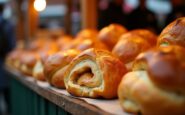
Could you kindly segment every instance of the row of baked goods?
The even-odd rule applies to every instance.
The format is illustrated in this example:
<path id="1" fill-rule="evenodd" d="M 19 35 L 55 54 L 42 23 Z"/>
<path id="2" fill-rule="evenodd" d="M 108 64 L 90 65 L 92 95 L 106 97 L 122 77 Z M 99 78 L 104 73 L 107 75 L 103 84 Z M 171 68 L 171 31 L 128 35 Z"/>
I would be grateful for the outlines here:
<path id="1" fill-rule="evenodd" d="M 123 26 L 116 24 L 112 24 L 99 31 L 87 29 L 80 31 L 75 38 L 68 36 L 63 36 L 55 40 L 38 39 L 31 42 L 27 49 L 16 49 L 9 54 L 6 61 L 8 65 L 16 69 L 25 75 L 32 77 L 32 76 L 37 80 L 48 82 L 51 86 L 59 88 L 66 89 L 71 94 L 75 96 L 94 98 L 103 98 L 110 99 L 119 97 L 120 103 L 124 110 L 125 111 L 133 113 L 141 113 L 145 115 L 168 114 L 185 114 L 185 96 L 184 94 L 185 88 L 184 84 L 185 80 L 185 51 L 184 47 L 185 29 L 185 18 L 180 18 L 173 22 L 162 31 L 159 37 L 150 31 L 145 29 L 138 29 L 129 31 Z"/>

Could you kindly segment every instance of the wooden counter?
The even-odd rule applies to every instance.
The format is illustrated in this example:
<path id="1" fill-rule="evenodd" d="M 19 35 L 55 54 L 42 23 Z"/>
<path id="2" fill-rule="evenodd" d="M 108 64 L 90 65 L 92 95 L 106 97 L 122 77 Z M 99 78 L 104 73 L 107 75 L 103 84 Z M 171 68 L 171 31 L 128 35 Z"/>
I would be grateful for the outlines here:
<path id="1" fill-rule="evenodd" d="M 24 86 L 29 89 L 31 89 L 32 93 L 36 93 L 39 97 L 40 96 L 45 99 L 54 104 L 65 111 L 66 111 L 66 113 L 78 115 L 85 115 L 83 114 L 90 115 L 101 115 L 105 114 L 108 115 L 111 113 L 108 113 L 100 109 L 99 108 L 92 105 L 80 99 L 73 98 L 53 91 L 53 90 L 47 88 L 39 87 L 35 82 L 31 81 L 25 79 L 25 76 L 23 76 L 17 72 L 7 67 L 5 68 L 8 74 L 8 76 L 10 76 L 13 81 L 14 82 L 16 82 L 20 83 L 22 86 L 20 87 L 24 87 Z M 24 93 L 22 92 L 18 92 L 14 91 L 17 89 L 12 89 L 15 94 Z M 16 98 L 13 93 L 12 95 L 15 103 L 15 98 Z M 15 88 L 15 84 L 15 83 L 14 84 L 14 86 L 11 88 Z M 27 104 L 30 105 L 28 104 L 30 103 L 25 103 L 25 107 Z M 59 115 L 58 113 L 57 115 Z M 16 110 L 17 112 L 17 109 Z"/>

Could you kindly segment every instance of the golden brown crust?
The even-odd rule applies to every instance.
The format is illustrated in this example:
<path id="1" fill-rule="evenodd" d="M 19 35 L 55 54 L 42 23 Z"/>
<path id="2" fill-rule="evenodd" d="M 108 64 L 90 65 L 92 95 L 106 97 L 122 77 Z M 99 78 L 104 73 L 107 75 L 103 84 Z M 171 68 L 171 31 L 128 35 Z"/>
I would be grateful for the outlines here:
<path id="1" fill-rule="evenodd" d="M 67 91 L 72 94 L 76 96 L 88 97 L 93 98 L 103 97 L 104 98 L 113 98 L 117 97 L 117 88 L 120 81 L 122 77 L 126 72 L 126 69 L 121 61 L 115 57 L 109 52 L 104 50 L 96 49 L 91 48 L 91 49 L 86 50 L 73 59 L 73 61 L 71 62 L 67 71 L 65 74 L 65 76 L 64 80 Z"/>
<path id="2" fill-rule="evenodd" d="M 123 35 L 115 46 L 112 51 L 113 54 L 119 58 L 122 62 L 126 64 L 127 63 L 129 63 L 133 61 L 138 54 L 146 50 L 147 50 L 152 47 L 148 42 L 141 37 L 135 34 L 129 33 Z"/>
<path id="3" fill-rule="evenodd" d="M 85 39 L 96 39 L 98 34 L 98 31 L 94 29 L 85 29 L 81 30 L 76 36 L 76 39 L 82 39 L 80 40 Z"/>
<path id="4" fill-rule="evenodd" d="M 80 51 L 72 49 L 73 50 L 62 51 L 50 56 L 49 57 L 46 61 L 44 65 L 44 74 L 48 82 L 52 85 L 59 88 L 65 88 L 63 81 L 64 71 L 65 73 L 65 68 L 71 61 L 74 57 L 80 53 Z"/>
<path id="5" fill-rule="evenodd" d="M 118 24 L 110 24 L 109 26 L 105 27 L 102 29 L 100 31 L 98 36 L 99 40 L 106 44 L 109 49 L 109 50 L 113 50 L 112 49 L 119 39 L 121 35 L 127 32 L 127 29 L 124 27 Z"/>
<path id="6" fill-rule="evenodd" d="M 181 17 L 183 18 L 179 18 L 171 23 L 165 28 L 163 30 L 160 35 L 158 39 L 158 46 L 169 45 L 180 45 L 184 47 L 185 47 L 185 17 Z"/>
<path id="7" fill-rule="evenodd" d="M 136 29 L 131 31 L 130 32 L 130 33 L 138 35 L 145 39 L 149 44 L 155 46 L 157 42 L 157 35 L 151 31 L 146 29 Z"/>
<path id="8" fill-rule="evenodd" d="M 165 114 L 172 115 L 181 115 L 185 114 L 185 84 L 185 58 L 184 60 L 185 52 L 185 48 L 178 46 L 168 46 L 150 50 L 139 55 L 136 59 L 133 65 L 133 70 L 125 75 L 120 84 L 118 92 L 120 102 L 125 111 L 136 113 L 140 112 L 145 115 L 167 115 Z"/>
<path id="9" fill-rule="evenodd" d="M 106 45 L 102 43 L 102 42 L 98 40 L 85 39 L 80 41 L 79 39 L 79 44 L 74 48 L 77 49 L 81 51 L 83 51 L 90 48 L 94 48 L 107 50 L 107 49 Z"/>
<path id="10" fill-rule="evenodd" d="M 166 88 L 178 90 L 178 91 L 182 89 L 183 90 L 184 90 L 185 84 L 185 57 L 185 49 L 179 46 L 169 46 L 167 47 L 163 47 L 155 50 L 151 50 L 142 54 L 140 54 L 137 58 L 133 68 L 134 70 L 143 69 L 143 65 L 139 64 L 141 63 L 145 64 L 145 68 L 148 72 L 150 79 L 156 84 L 162 86 Z"/>
<path id="11" fill-rule="evenodd" d="M 21 49 L 16 49 L 12 51 L 7 55 L 6 60 L 6 64 L 11 67 L 17 69 L 21 68 L 20 67 L 20 63 L 19 59 L 23 52 L 23 50 Z"/>
<path id="12" fill-rule="evenodd" d="M 41 59 L 40 58 L 39 54 L 35 52 L 31 51 L 33 52 L 29 51 L 25 51 L 21 56 L 20 59 L 21 67 L 20 68 L 22 69 L 20 69 L 23 74 L 30 76 L 32 76 L 33 69 L 35 64 L 36 64 L 37 60 Z"/>
<path id="13" fill-rule="evenodd" d="M 57 43 L 59 47 L 60 50 L 65 50 L 67 46 L 71 44 L 73 40 L 74 39 L 70 36 L 66 35 L 61 37 L 57 40 Z"/>

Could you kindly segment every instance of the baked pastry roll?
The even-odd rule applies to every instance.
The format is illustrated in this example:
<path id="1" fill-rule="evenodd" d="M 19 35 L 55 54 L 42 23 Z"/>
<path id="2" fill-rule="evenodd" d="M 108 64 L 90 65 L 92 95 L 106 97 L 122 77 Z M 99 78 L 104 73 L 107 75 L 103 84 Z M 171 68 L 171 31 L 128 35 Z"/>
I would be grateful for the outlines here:
<path id="1" fill-rule="evenodd" d="M 119 86 L 118 93 L 120 103 L 124 110 L 125 111 L 135 113 L 141 112 L 144 115 L 184 115 L 185 113 L 185 57 L 185 48 L 178 46 L 170 46 L 164 47 L 158 49 L 150 50 L 146 52 L 139 55 L 136 59 L 133 66 L 132 71 L 126 74 L 123 78 Z"/>
<path id="2" fill-rule="evenodd" d="M 181 17 L 183 18 L 179 18 L 171 23 L 166 27 L 163 30 L 160 35 L 158 39 L 158 46 L 176 45 L 180 45 L 184 47 L 185 47 L 185 17 Z"/>
<path id="3" fill-rule="evenodd" d="M 59 46 L 58 48 L 56 41 L 52 40 L 47 40 L 49 41 L 46 41 L 44 46 L 38 51 L 37 52 L 39 56 L 39 60 L 38 58 L 37 61 L 34 66 L 33 71 L 33 77 L 38 80 L 43 81 L 45 81 L 44 73 L 43 68 L 44 70 L 44 64 L 47 58 L 51 55 L 55 53 L 59 50 Z"/>
<path id="4" fill-rule="evenodd" d="M 37 52 L 30 51 L 26 51 L 21 55 L 20 60 L 20 64 L 21 62 L 20 66 L 21 64 L 20 70 L 23 74 L 28 76 L 32 76 L 33 70 L 34 67 L 36 63 L 40 58 L 40 57 Z"/>
<path id="5" fill-rule="evenodd" d="M 58 46 L 60 50 L 66 50 L 68 46 L 69 45 L 73 42 L 73 38 L 70 36 L 68 36 L 66 35 L 61 37 L 56 41 Z"/>
<path id="6" fill-rule="evenodd" d="M 129 33 L 124 34 L 117 43 L 113 49 L 112 52 L 115 56 L 119 58 L 122 62 L 126 64 L 127 69 L 130 70 L 132 66 L 132 64 L 137 55 L 142 52 L 146 50 L 147 50 L 152 47 L 145 39 L 138 35 L 134 34 L 133 34 L 129 32 Z"/>
<path id="7" fill-rule="evenodd" d="M 109 24 L 111 25 L 107 26 L 100 30 L 98 37 L 99 40 L 106 44 L 109 49 L 109 50 L 113 50 L 112 49 L 119 39 L 121 35 L 127 32 L 127 29 L 124 27 L 118 24 Z"/>
<path id="8" fill-rule="evenodd" d="M 135 29 L 131 31 L 130 32 L 130 33 L 138 35 L 147 41 L 150 45 L 155 46 L 157 42 L 157 35 L 151 31 L 146 29 Z"/>
<path id="9" fill-rule="evenodd" d="M 66 71 L 68 67 L 68 65 L 74 57 L 80 53 L 78 50 L 72 49 L 70 50 L 62 51 L 50 56 L 49 56 L 44 65 L 44 73 L 45 77 L 49 83 L 53 86 L 57 87 L 58 88 L 65 88 L 64 83 L 64 74 Z"/>
<path id="10" fill-rule="evenodd" d="M 86 50 L 73 59 L 68 68 L 65 74 L 64 83 L 65 81 L 66 90 L 71 94 L 77 96 L 95 98 L 101 97 L 109 99 L 109 98 L 113 98 L 117 97 L 117 92 L 118 84 L 119 84 L 122 77 L 126 72 L 127 71 L 123 63 L 109 52 L 108 51 L 91 48 L 91 49 Z"/>
<path id="11" fill-rule="evenodd" d="M 16 49 L 12 51 L 7 55 L 6 60 L 6 65 L 8 65 L 10 67 L 14 68 L 18 70 L 20 69 L 20 56 L 22 55 L 23 51 L 22 49 Z"/>
<path id="12" fill-rule="evenodd" d="M 81 30 L 76 36 L 76 39 L 92 39 L 97 38 L 98 32 L 97 30 L 93 29 L 85 29 Z"/>

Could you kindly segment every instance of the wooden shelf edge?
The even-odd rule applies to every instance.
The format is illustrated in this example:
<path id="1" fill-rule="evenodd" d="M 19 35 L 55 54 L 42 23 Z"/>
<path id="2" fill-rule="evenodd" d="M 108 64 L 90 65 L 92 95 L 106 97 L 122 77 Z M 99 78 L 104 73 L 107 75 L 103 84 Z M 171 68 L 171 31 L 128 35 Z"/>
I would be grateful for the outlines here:
<path id="1" fill-rule="evenodd" d="M 25 79 L 25 76 L 16 74 L 15 72 L 16 71 L 11 68 L 6 66 L 5 69 L 9 75 L 10 76 L 26 86 L 27 87 L 35 92 L 39 95 L 53 103 L 60 107 L 66 111 L 72 114 L 78 115 L 82 115 L 86 114 L 91 115 L 111 115 L 111 113 L 106 112 L 97 107 L 93 105 L 89 104 L 86 102 L 80 99 L 73 98 L 62 94 L 60 94 L 48 88 L 44 88 L 37 85 L 36 82 L 29 81 Z"/>

